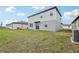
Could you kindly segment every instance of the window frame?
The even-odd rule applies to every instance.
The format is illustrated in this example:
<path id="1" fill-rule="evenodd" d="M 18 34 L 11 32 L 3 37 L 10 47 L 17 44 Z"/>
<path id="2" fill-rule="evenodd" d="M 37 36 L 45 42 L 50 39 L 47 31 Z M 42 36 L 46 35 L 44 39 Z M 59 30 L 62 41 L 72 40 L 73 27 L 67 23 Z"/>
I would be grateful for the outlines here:
<path id="1" fill-rule="evenodd" d="M 53 16 L 53 13 L 50 13 L 50 16 Z"/>
<path id="2" fill-rule="evenodd" d="M 40 16 L 40 18 L 43 18 L 43 16 Z"/>
<path id="3" fill-rule="evenodd" d="M 48 25 L 46 23 L 44 27 L 48 27 Z"/>
<path id="4" fill-rule="evenodd" d="M 30 23 L 30 27 L 33 27 L 33 25 L 34 24 Z"/>

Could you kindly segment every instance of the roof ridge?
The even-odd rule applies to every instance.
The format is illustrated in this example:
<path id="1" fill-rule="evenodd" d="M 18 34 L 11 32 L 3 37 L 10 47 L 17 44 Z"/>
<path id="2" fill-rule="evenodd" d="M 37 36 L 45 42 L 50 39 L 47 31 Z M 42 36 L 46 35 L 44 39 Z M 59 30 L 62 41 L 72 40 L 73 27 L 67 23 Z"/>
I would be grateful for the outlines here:
<path id="1" fill-rule="evenodd" d="M 59 11 L 57 7 L 55 6 L 50 8 L 49 8 L 45 10 L 41 11 L 30 16 L 27 17 L 30 18 L 31 17 L 39 14 L 50 10 L 56 8 L 56 9 L 58 12 L 60 16 L 62 16 Z"/>
<path id="2" fill-rule="evenodd" d="M 79 15 L 76 17 L 75 18 L 72 22 L 72 25 L 79 17 Z"/>

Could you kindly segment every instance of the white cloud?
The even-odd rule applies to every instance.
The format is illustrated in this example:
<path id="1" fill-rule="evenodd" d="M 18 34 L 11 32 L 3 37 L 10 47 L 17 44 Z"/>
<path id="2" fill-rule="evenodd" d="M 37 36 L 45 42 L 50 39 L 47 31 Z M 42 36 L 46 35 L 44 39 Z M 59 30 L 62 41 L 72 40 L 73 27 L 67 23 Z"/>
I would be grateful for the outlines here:
<path id="1" fill-rule="evenodd" d="M 16 8 L 14 7 L 8 7 L 4 10 L 7 12 L 15 12 Z"/>
<path id="2" fill-rule="evenodd" d="M 64 14 L 62 17 L 62 21 L 67 22 L 72 22 L 79 14 L 79 9 L 74 9 L 74 10 L 66 12 Z"/>
<path id="3" fill-rule="evenodd" d="M 16 16 L 25 16 L 27 14 L 23 13 L 16 13 Z"/>
<path id="4" fill-rule="evenodd" d="M 79 9 L 74 9 L 76 10 L 73 10 L 69 12 L 65 12 L 64 15 L 65 16 L 75 16 L 79 15 Z"/>
<path id="5" fill-rule="evenodd" d="M 46 7 L 44 6 L 34 6 L 31 8 L 36 9 L 44 9 Z"/>

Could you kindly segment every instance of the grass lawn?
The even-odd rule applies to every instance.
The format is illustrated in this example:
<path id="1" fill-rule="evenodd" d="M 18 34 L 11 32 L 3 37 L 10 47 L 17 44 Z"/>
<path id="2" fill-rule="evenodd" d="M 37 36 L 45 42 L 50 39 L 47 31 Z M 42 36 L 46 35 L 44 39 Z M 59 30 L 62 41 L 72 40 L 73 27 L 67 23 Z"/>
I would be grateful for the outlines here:
<path id="1" fill-rule="evenodd" d="M 79 45 L 72 44 L 70 40 L 71 35 L 71 31 L 69 30 L 65 30 L 58 32 L 49 32 L 45 31 L 31 30 L 16 30 L 4 29 L 0 29 L 0 52 L 37 52 L 35 53 L 40 52 L 50 53 L 53 52 L 79 52 Z"/>

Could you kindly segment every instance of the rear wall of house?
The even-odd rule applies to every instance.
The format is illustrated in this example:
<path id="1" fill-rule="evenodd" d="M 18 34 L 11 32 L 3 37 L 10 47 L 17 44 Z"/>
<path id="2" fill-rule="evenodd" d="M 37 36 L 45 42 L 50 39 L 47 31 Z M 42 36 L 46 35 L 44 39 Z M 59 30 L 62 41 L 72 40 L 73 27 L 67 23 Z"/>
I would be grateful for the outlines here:
<path id="1" fill-rule="evenodd" d="M 8 25 L 5 27 L 11 29 L 13 28 L 12 24 Z"/>
<path id="2" fill-rule="evenodd" d="M 42 30 L 51 31 L 55 31 L 53 32 L 61 30 L 62 27 L 58 21 L 54 20 L 51 21 L 49 21 L 41 22 L 39 27 L 41 27 L 38 29 Z M 47 27 L 44 26 L 47 25 Z"/>
<path id="3" fill-rule="evenodd" d="M 13 24 L 13 29 L 17 29 L 19 27 L 21 29 L 27 29 L 28 25 L 22 24 Z"/>
<path id="4" fill-rule="evenodd" d="M 52 9 L 52 10 L 47 11 L 43 13 L 33 16 L 29 18 L 27 19 L 29 19 L 28 22 L 31 23 L 39 21 L 45 21 L 56 20 L 60 21 L 61 20 L 61 16 L 59 14 L 56 9 Z M 54 15 L 50 16 L 50 14 L 51 13 Z M 42 19 L 41 17 L 42 15 Z"/>
<path id="5" fill-rule="evenodd" d="M 36 22 L 40 21 L 40 30 L 43 30 L 54 31 L 62 29 L 61 24 L 61 17 L 57 11 L 56 9 L 52 9 L 52 10 L 47 11 L 43 13 L 33 16 L 29 18 L 27 19 L 29 19 L 28 22 L 29 24 L 28 25 L 29 29 L 35 29 L 36 27 L 34 22 Z M 48 28 L 44 27 L 45 25 L 46 22 L 48 27 L 49 26 Z M 33 27 L 30 27 L 30 24 L 33 24 Z M 50 16 L 51 12 L 53 14 L 54 15 Z M 42 15 L 42 19 L 41 17 Z M 51 23 L 51 21 L 52 21 L 52 22 Z M 50 27 L 50 28 L 49 29 L 49 27 Z"/>

